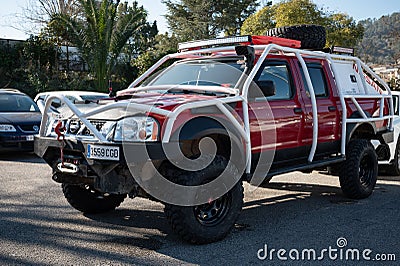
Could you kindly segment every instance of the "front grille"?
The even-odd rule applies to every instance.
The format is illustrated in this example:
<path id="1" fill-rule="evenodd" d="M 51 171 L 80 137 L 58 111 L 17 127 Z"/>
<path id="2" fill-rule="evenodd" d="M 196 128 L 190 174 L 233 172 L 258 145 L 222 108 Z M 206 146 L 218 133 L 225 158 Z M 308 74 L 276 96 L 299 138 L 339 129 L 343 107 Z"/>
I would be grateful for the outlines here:
<path id="1" fill-rule="evenodd" d="M 40 125 L 36 124 L 32 124 L 34 125 L 21 125 L 17 126 L 19 127 L 21 131 L 26 132 L 38 132 L 39 130 Z"/>
<path id="2" fill-rule="evenodd" d="M 77 120 L 70 120 L 68 123 L 67 133 L 74 135 L 80 134 L 79 135 L 89 136 L 93 136 L 93 134 L 81 121 Z M 106 122 L 107 121 L 90 120 L 89 122 L 96 127 L 97 131 L 98 130 L 99 132 Z"/>
<path id="3" fill-rule="evenodd" d="M 95 126 L 98 131 L 100 131 L 102 127 L 103 127 L 106 122 L 104 121 L 90 121 L 91 124 Z"/>

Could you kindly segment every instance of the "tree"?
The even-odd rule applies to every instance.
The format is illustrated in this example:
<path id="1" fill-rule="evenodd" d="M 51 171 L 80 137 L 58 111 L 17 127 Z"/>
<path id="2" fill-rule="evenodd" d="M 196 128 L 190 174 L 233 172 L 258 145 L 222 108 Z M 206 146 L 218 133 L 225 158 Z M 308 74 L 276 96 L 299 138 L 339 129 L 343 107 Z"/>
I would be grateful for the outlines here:
<path id="1" fill-rule="evenodd" d="M 261 35 L 265 34 L 266 30 L 272 28 L 276 27 L 275 18 L 274 20 L 275 11 L 273 7 L 271 7 L 272 3 L 273 2 L 269 2 L 267 5 L 258 12 L 255 13 L 250 16 L 244 21 L 242 26 L 241 29 L 241 34 L 246 34 Z"/>
<path id="2" fill-rule="evenodd" d="M 353 19 L 346 14 L 340 13 L 336 13 L 338 14 L 333 14 L 327 17 L 326 29 L 327 27 L 327 46 L 332 46 L 337 45 L 335 46 L 355 47 L 359 41 L 363 38 L 364 31 L 364 27 L 360 23 L 356 23 Z"/>
<path id="3" fill-rule="evenodd" d="M 113 89 L 125 88 L 137 77 L 139 73 L 138 69 L 134 63 L 141 57 L 141 55 L 145 54 L 155 46 L 157 42 L 157 38 L 158 30 L 156 20 L 151 24 L 147 23 L 135 34 L 135 38 L 129 38 L 128 42 L 124 47 L 118 61 L 114 71 L 113 80 Z"/>
<path id="4" fill-rule="evenodd" d="M 138 69 L 138 74 L 142 74 L 148 69 L 155 63 L 165 55 L 177 52 L 178 41 L 175 35 L 173 33 L 170 37 L 167 32 L 166 34 L 160 34 L 156 36 L 155 41 L 156 41 L 155 45 L 146 52 L 140 55 L 137 59 L 133 60 L 132 64 Z"/>
<path id="5" fill-rule="evenodd" d="M 333 45 L 346 46 L 355 46 L 360 39 L 362 39 L 363 33 L 363 26 L 359 23 L 357 24 L 353 19 L 346 14 L 340 13 L 334 13 L 317 8 L 319 7 L 310 0 L 285 0 L 274 5 L 265 7 L 250 17 L 243 23 L 242 32 L 248 34 L 264 34 L 270 28 L 303 24 L 313 24 L 325 26 L 327 30 L 327 46 Z"/>
<path id="6" fill-rule="evenodd" d="M 63 90 L 67 89 L 67 84 L 71 84 L 68 75 L 62 75 L 58 69 L 58 58 L 61 51 L 55 46 L 51 37 L 44 34 L 37 36 L 32 36 L 24 43 L 23 50 L 24 66 L 22 67 L 27 77 L 28 84 L 33 88 L 29 93 L 32 97 L 33 96 L 40 92 L 53 90 L 55 87 L 59 90 Z"/>
<path id="7" fill-rule="evenodd" d="M 53 90 L 66 90 L 72 88 L 76 89 L 82 88 L 86 89 L 93 88 L 92 84 L 87 79 L 87 73 L 81 72 L 72 72 L 74 71 L 64 72 L 59 70 L 60 58 L 60 54 L 61 50 L 58 46 L 54 45 L 54 38 L 48 35 L 46 31 L 44 31 L 37 36 L 31 36 L 25 41 L 0 41 L 0 88 L 5 87 L 9 87 L 18 89 L 33 97 L 39 92 Z"/>
<path id="8" fill-rule="evenodd" d="M 53 16 L 53 14 L 64 14 L 72 16 L 78 15 L 79 9 L 77 4 L 77 0 L 30 0 L 28 3 L 28 7 L 26 8 L 25 13 L 26 18 L 33 22 L 47 24 L 49 18 Z"/>
<path id="9" fill-rule="evenodd" d="M 202 39 L 217 35 L 219 31 L 215 22 L 215 14 L 213 18 L 213 6 L 212 1 L 194 0 L 182 0 L 181 3 L 176 3 L 171 0 L 162 1 L 167 7 L 168 12 L 165 16 L 170 29 L 182 41 L 197 39 Z"/>
<path id="10" fill-rule="evenodd" d="M 400 13 L 394 13 L 389 16 L 382 16 L 381 18 L 372 20 L 372 19 L 365 20 L 360 22 L 365 29 L 364 38 L 359 43 L 357 48 L 361 57 L 364 61 L 379 64 L 400 64 Z"/>
<path id="11" fill-rule="evenodd" d="M 23 54 L 23 43 L 19 42 L 15 44 L 9 43 L 1 39 L 0 44 L 0 88 L 12 87 L 14 88 L 18 87 L 16 86 L 21 80 L 21 74 L 18 70 L 24 65 L 22 54 Z"/>
<path id="12" fill-rule="evenodd" d="M 219 26 L 226 36 L 230 36 L 239 35 L 241 27 L 243 23 L 248 17 L 256 12 L 258 5 L 258 1 L 250 0 L 221 0 L 219 1 L 211 1 L 216 5 L 215 9 L 220 15 L 216 21 Z"/>
<path id="13" fill-rule="evenodd" d="M 317 5 L 310 0 L 286 0 L 276 4 L 274 17 L 276 22 L 276 27 L 288 26 L 292 25 L 301 24 L 308 24 L 325 25 L 326 18 L 324 17 L 324 13 L 318 9 Z"/>
<path id="14" fill-rule="evenodd" d="M 64 14 L 70 16 L 78 16 L 80 11 L 79 12 L 78 1 L 76 0 L 28 0 L 27 5 L 23 10 L 23 18 L 28 21 L 24 27 L 24 32 L 29 32 L 33 35 L 38 35 L 42 30 L 45 26 L 49 31 L 49 25 L 51 17 L 55 14 Z M 54 36 L 59 36 L 64 29 L 54 27 Z M 29 29 L 26 25 L 34 25 Z M 40 30 L 38 33 L 38 28 Z"/>
<path id="15" fill-rule="evenodd" d="M 179 41 L 185 41 L 197 39 L 204 39 L 217 36 L 222 33 L 226 35 L 235 35 L 240 33 L 240 29 L 245 19 L 257 10 L 258 0 L 227 0 L 215 1 L 193 0 L 181 0 L 177 2 L 173 0 L 163 0 L 163 2 L 167 7 L 168 12 L 166 16 L 167 22 L 171 31 L 175 34 Z"/>
<path id="16" fill-rule="evenodd" d="M 135 36 L 146 23 L 147 14 L 143 7 L 139 7 L 136 1 L 130 7 L 127 2 L 120 3 L 120 0 L 115 1 L 107 0 L 98 1 L 94 0 L 76 0 L 77 7 L 79 11 L 76 16 L 68 13 L 58 12 L 50 15 L 50 25 L 54 24 L 61 28 L 65 29 L 65 37 L 78 48 L 83 58 L 89 66 L 89 68 L 95 78 L 95 84 L 96 90 L 101 91 L 107 88 L 108 80 L 111 76 L 123 48 L 129 39 Z"/>

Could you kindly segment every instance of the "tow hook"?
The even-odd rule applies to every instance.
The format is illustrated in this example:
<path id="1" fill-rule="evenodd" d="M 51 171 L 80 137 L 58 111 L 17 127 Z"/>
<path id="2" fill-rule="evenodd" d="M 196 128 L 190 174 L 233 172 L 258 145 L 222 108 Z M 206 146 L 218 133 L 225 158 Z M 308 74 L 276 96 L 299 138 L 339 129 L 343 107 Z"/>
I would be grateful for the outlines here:
<path id="1" fill-rule="evenodd" d="M 62 121 L 59 121 L 56 126 L 55 129 L 55 131 L 57 135 L 57 140 L 59 141 L 60 145 L 60 150 L 61 168 L 58 164 L 57 168 L 59 169 L 65 167 L 64 159 L 64 155 L 65 137 L 65 128 Z M 66 167 L 67 169 L 70 167 Z"/>

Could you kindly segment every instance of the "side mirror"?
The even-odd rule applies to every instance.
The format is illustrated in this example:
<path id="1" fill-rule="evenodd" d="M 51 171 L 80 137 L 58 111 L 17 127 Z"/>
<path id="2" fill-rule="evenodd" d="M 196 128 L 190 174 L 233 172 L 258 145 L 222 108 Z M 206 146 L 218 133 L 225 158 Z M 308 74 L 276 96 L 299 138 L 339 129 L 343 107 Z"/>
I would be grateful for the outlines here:
<path id="1" fill-rule="evenodd" d="M 257 86 L 261 89 L 262 92 L 265 97 L 272 96 L 276 94 L 276 89 L 274 81 L 270 80 L 258 80 L 260 81 L 256 81 Z"/>
<path id="2" fill-rule="evenodd" d="M 54 100 L 51 104 L 52 107 L 57 108 L 61 107 L 61 102 L 55 101 Z"/>

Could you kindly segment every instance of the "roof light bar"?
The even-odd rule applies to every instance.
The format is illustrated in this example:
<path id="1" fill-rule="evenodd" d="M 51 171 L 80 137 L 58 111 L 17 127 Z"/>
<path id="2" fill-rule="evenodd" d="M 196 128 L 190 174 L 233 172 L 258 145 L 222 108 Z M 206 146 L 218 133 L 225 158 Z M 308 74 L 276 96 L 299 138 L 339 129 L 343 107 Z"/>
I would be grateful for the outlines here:
<path id="1" fill-rule="evenodd" d="M 353 57 L 354 53 L 354 49 L 352 48 L 348 48 L 336 46 L 333 46 L 332 49 L 332 53 L 343 54 L 352 55 Z"/>
<path id="2" fill-rule="evenodd" d="M 265 45 L 273 43 L 283 46 L 295 48 L 301 48 L 301 42 L 296 40 L 287 39 L 283 38 L 267 36 L 253 36 L 247 35 L 245 36 L 227 37 L 208 40 L 200 40 L 181 43 L 178 44 L 178 50 L 180 51 L 195 50 L 200 49 L 204 47 L 210 47 L 214 46 L 231 44 L 242 45 Z"/>
<path id="3" fill-rule="evenodd" d="M 239 36 L 237 37 L 230 37 L 220 38 L 208 40 L 202 40 L 179 43 L 178 46 L 179 51 L 185 50 L 189 50 L 195 48 L 199 48 L 207 46 L 213 46 L 218 45 L 229 44 L 250 43 L 251 39 L 250 36 Z"/>

